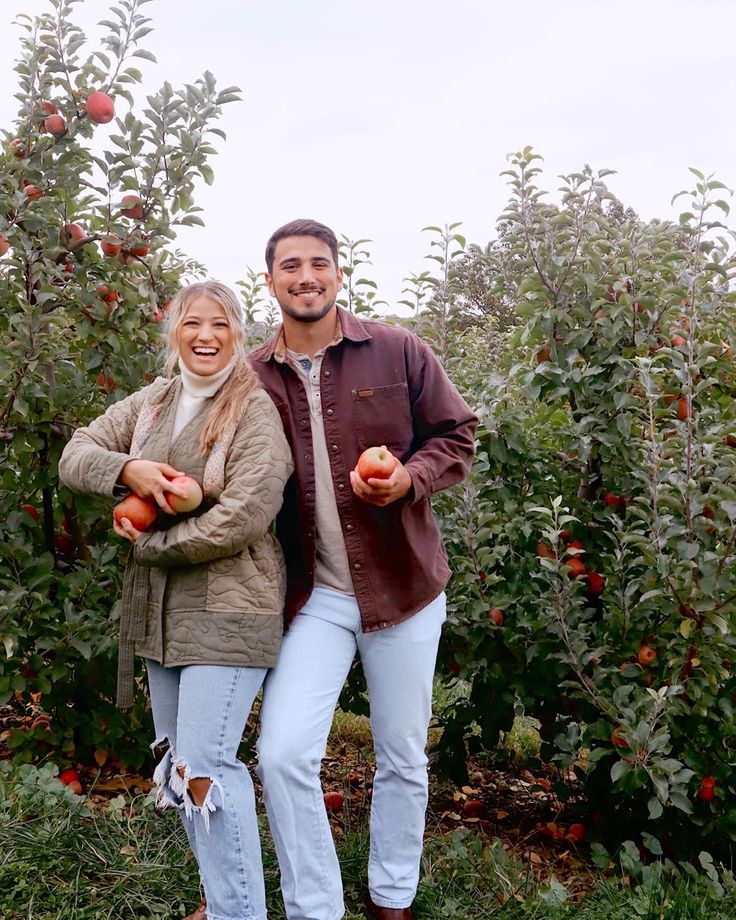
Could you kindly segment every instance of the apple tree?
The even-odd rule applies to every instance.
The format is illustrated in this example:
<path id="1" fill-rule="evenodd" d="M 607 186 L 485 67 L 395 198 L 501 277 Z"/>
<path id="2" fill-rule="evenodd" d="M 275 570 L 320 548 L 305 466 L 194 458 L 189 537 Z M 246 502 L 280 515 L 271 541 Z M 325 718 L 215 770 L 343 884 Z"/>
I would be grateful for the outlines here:
<path id="1" fill-rule="evenodd" d="M 93 48 L 72 18 L 78 0 L 50 0 L 50 10 L 36 19 L 22 16 L 17 120 L 5 134 L 0 155 L 0 449 L 3 453 L 0 500 L 0 705 L 11 702 L 28 714 L 29 730 L 12 732 L 9 743 L 17 758 L 29 760 L 53 749 L 68 757 L 142 761 L 149 719 L 141 696 L 131 716 L 114 711 L 114 659 L 123 549 L 111 540 L 109 503 L 75 496 L 58 484 L 57 467 L 60 452 L 74 429 L 95 417 L 111 402 L 128 394 L 155 375 L 167 302 L 185 277 L 201 273 L 201 266 L 173 249 L 177 226 L 203 224 L 194 198 L 198 181 L 212 182 L 213 141 L 225 135 L 216 125 L 222 106 L 239 98 L 235 87 L 219 91 L 210 73 L 177 90 L 167 83 L 141 101 L 134 91 L 143 80 L 139 65 L 154 58 L 142 43 L 152 26 L 141 11 L 147 0 L 122 0 L 110 11 L 99 46 Z"/>
<path id="2" fill-rule="evenodd" d="M 446 719 L 445 764 L 457 763 L 463 751 L 492 747 L 519 705 L 539 719 L 546 752 L 560 765 L 559 797 L 585 794 L 586 821 L 610 837 L 623 839 L 647 830 L 684 852 L 706 840 L 715 849 L 736 836 L 736 798 L 731 766 L 736 748 L 733 612 L 736 595 L 736 412 L 734 401 L 734 258 L 727 226 L 728 195 L 719 181 L 696 172 L 680 222 L 640 220 L 614 201 L 601 174 L 587 168 L 565 178 L 558 204 L 539 188 L 538 157 L 528 148 L 514 156 L 508 174 L 512 192 L 496 245 L 486 247 L 488 285 L 495 296 L 511 299 L 523 323 L 513 331 L 501 374 L 494 367 L 475 382 L 473 397 L 481 412 L 480 447 L 473 475 L 463 488 L 438 500 L 455 575 L 450 587 L 450 624 L 442 659 L 451 680 L 461 680 L 465 692 Z M 580 784 L 573 792 L 561 778 L 573 770 Z"/>

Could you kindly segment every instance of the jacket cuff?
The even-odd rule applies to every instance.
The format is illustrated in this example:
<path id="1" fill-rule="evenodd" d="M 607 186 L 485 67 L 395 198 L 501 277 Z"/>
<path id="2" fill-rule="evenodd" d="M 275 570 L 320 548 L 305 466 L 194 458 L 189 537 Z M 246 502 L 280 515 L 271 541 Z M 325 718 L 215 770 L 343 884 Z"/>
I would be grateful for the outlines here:
<path id="1" fill-rule="evenodd" d="M 405 498 L 408 504 L 413 505 L 418 503 L 428 497 L 431 493 L 428 472 L 426 468 L 417 462 L 412 463 L 410 459 L 404 466 L 410 476 L 412 485 Z"/>

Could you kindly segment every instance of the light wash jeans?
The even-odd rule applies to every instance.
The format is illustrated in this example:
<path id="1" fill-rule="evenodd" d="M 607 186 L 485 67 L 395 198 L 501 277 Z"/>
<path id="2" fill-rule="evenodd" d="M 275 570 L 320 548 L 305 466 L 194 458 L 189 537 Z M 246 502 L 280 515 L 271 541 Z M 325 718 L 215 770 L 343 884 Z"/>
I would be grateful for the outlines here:
<path id="1" fill-rule="evenodd" d="M 446 608 L 444 593 L 402 624 L 363 634 L 356 599 L 324 588 L 316 588 L 284 637 L 277 666 L 265 679 L 256 772 L 263 782 L 264 798 L 280 866 L 282 891 L 288 920 L 337 920 L 345 914 L 340 869 L 325 809 L 319 774 L 334 710 L 357 648 L 367 681 L 376 763 L 370 821 L 369 889 L 374 904 L 397 909 L 411 905 L 417 888 L 428 794 L 426 743 L 431 711 L 432 684 L 438 645 Z"/>
<path id="2" fill-rule="evenodd" d="M 169 746 L 154 774 L 154 782 L 158 789 L 157 806 L 178 808 L 198 865 L 207 903 L 207 920 L 266 920 L 264 883 L 253 784 L 247 768 L 236 756 L 253 700 L 266 675 L 266 669 L 200 665 L 167 668 L 147 659 L 148 675 L 156 737 L 152 748 L 167 741 Z M 187 788 L 188 780 L 201 777 L 211 779 L 211 785 L 201 807 L 195 804 Z"/>

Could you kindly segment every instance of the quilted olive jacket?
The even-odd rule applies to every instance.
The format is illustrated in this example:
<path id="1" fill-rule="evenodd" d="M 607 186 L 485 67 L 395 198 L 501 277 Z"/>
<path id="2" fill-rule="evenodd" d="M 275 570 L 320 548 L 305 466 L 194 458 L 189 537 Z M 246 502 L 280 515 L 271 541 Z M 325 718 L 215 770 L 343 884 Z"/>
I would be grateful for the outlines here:
<path id="1" fill-rule="evenodd" d="M 282 552 L 270 526 L 281 505 L 284 486 L 294 467 L 277 410 L 264 390 L 254 391 L 237 429 L 225 463 L 224 487 L 217 498 L 209 496 L 191 516 L 171 518 L 162 513 L 155 529 L 140 536 L 132 548 L 125 576 L 121 622 L 118 704 L 124 707 L 132 703 L 132 652 L 167 666 L 202 664 L 266 667 L 275 665 L 282 634 L 285 576 Z M 198 447 L 199 432 L 212 404 L 210 400 L 173 440 L 171 436 L 182 381 L 158 378 L 152 385 L 113 405 L 89 426 L 76 430 L 63 452 L 59 466 L 60 479 L 76 492 L 114 496 L 120 492 L 118 478 L 126 462 L 138 414 L 145 403 L 158 402 L 162 407 L 139 458 L 168 463 L 201 482 L 207 457 Z"/>

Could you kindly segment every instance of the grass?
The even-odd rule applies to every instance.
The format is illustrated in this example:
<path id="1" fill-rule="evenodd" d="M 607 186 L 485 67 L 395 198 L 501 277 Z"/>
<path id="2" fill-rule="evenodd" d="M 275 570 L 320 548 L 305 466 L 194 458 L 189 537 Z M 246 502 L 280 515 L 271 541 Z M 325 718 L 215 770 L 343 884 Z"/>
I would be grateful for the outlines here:
<path id="1" fill-rule="evenodd" d="M 152 920 L 159 917 L 175 920 L 188 914 L 199 898 L 197 872 L 177 816 L 173 812 L 156 813 L 148 797 L 114 799 L 105 811 L 92 811 L 72 795 L 58 792 L 50 775 L 27 768 L 0 776 L 0 919 L 7 920 Z M 736 892 L 729 876 L 690 872 L 665 866 L 628 866 L 628 875 L 601 881 L 595 892 L 580 904 L 568 903 L 566 889 L 553 879 L 536 880 L 529 868 L 496 842 L 463 829 L 428 840 L 416 908 L 418 920 L 633 920 L 718 920 L 736 917 Z M 347 825 L 336 830 L 350 920 L 360 919 L 368 845 L 365 828 L 350 829 Z M 264 828 L 264 860 L 270 918 L 283 920 L 276 863 Z"/>

